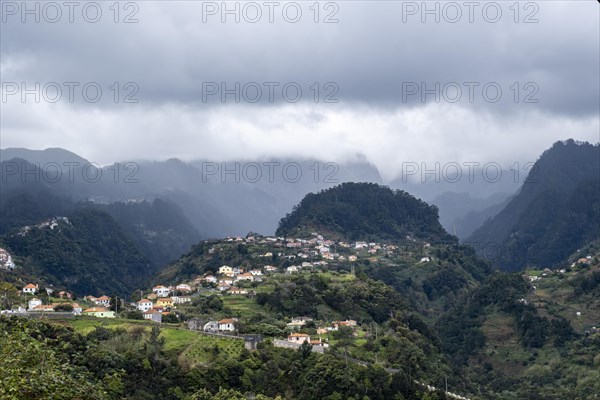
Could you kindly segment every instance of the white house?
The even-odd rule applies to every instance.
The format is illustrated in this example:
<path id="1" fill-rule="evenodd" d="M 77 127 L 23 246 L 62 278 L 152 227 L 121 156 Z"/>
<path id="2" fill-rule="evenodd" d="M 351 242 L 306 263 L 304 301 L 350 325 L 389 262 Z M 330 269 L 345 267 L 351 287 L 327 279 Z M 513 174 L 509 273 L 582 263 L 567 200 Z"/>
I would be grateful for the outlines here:
<path id="1" fill-rule="evenodd" d="M 35 294 L 39 289 L 38 285 L 36 283 L 35 285 L 30 283 L 23 287 L 22 292 L 28 294 Z"/>
<path id="2" fill-rule="evenodd" d="M 169 288 L 162 285 L 158 285 L 158 286 L 153 287 L 152 291 L 159 297 L 166 297 L 170 294 L 171 290 Z"/>
<path id="3" fill-rule="evenodd" d="M 206 332 L 211 332 L 215 333 L 219 331 L 219 322 L 215 321 L 210 321 L 203 326 L 203 331 Z"/>
<path id="4" fill-rule="evenodd" d="M 235 326 L 236 320 L 234 319 L 223 319 L 219 321 L 218 322 L 219 331 L 231 331 L 231 332 L 235 331 Z"/>
<path id="5" fill-rule="evenodd" d="M 207 275 L 204 279 L 205 282 L 212 283 L 217 283 L 217 278 L 215 276 L 211 275 Z"/>
<path id="6" fill-rule="evenodd" d="M 40 305 L 42 305 L 42 301 L 40 299 L 34 298 L 28 302 L 28 308 L 29 310 L 33 310 L 36 307 Z"/>
<path id="7" fill-rule="evenodd" d="M 107 307 L 110 306 L 110 297 L 103 295 L 95 300 L 95 302 L 98 306 L 99 305 Z"/>
<path id="8" fill-rule="evenodd" d="M 152 310 L 147 310 L 149 311 L 144 312 L 144 319 L 159 323 L 162 323 L 162 314 L 160 311 Z"/>
<path id="9" fill-rule="evenodd" d="M 81 306 L 77 303 L 73 303 L 72 305 L 73 309 L 73 314 L 78 315 L 80 315 L 82 312 L 83 311 Z"/>
<path id="10" fill-rule="evenodd" d="M 251 270 L 250 273 L 254 276 L 261 276 L 263 275 L 262 271 L 261 271 L 257 269 L 253 269 L 255 270 Z"/>
<path id="11" fill-rule="evenodd" d="M 152 301 L 149 300 L 144 298 L 137 302 L 137 309 L 143 312 L 146 312 L 152 309 L 153 305 Z"/>

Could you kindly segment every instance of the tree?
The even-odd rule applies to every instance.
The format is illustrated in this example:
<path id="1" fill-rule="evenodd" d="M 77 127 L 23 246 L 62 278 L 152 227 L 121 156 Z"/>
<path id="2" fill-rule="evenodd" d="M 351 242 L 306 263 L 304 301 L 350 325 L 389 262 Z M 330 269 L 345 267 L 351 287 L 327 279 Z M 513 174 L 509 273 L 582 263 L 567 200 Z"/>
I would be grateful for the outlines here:
<path id="1" fill-rule="evenodd" d="M 302 359 L 307 359 L 310 355 L 312 351 L 312 347 L 313 347 L 308 341 L 304 341 L 301 345 L 298 350 L 300 353 L 302 357 Z"/>
<path id="2" fill-rule="evenodd" d="M 165 342 L 165 338 L 160 336 L 161 332 L 159 327 L 153 325 L 150 335 L 149 339 L 147 341 L 145 346 L 148 351 L 148 358 L 157 361 L 161 353 Z"/>
<path id="3" fill-rule="evenodd" d="M 7 282 L 2 282 L 0 285 L 0 309 L 11 309 L 13 305 L 17 302 L 18 298 L 19 291 L 11 284 Z"/>
<path id="4" fill-rule="evenodd" d="M 67 312 L 71 312 L 73 311 L 73 307 L 71 304 L 67 303 L 62 303 L 54 307 L 54 310 L 57 311 Z"/>
<path id="5" fill-rule="evenodd" d="M 128 319 L 141 320 L 143 320 L 143 314 L 140 310 L 136 309 L 135 310 L 131 310 L 127 311 L 124 313 L 124 317 Z"/>
<path id="6" fill-rule="evenodd" d="M 113 311 L 118 312 L 119 308 L 121 305 L 121 300 L 118 296 L 114 295 L 110 297 L 110 305 L 109 307 L 111 311 Z"/>
<path id="7" fill-rule="evenodd" d="M 40 332 L 31 332 L 27 327 L 21 332 L 5 332 L 0 335 L 0 392 L 0 398 L 8 400 L 46 399 L 51 400 L 67 399 L 71 400 L 80 399 L 108 399 L 107 395 L 102 392 L 100 385 L 93 385 L 91 375 L 62 360 L 61 355 L 44 343 L 34 339 L 31 335 L 35 333 L 39 336 Z"/>

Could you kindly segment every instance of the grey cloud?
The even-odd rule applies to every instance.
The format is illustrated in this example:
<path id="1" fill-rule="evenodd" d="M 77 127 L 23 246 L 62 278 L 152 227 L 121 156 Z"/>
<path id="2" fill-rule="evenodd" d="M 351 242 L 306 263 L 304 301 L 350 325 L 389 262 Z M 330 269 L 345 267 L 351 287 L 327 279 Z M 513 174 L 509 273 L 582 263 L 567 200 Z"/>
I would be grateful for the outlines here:
<path id="1" fill-rule="evenodd" d="M 99 23 L 22 24 L 12 19 L 1 25 L 2 82 L 98 82 L 104 90 L 103 102 L 91 104 L 80 101 L 54 104 L 10 101 L 2 105 L 2 146 L 66 147 L 100 163 L 132 158 L 163 159 L 171 157 L 231 160 L 276 157 L 315 157 L 329 161 L 346 160 L 360 152 L 392 178 L 400 169 L 402 161 L 488 159 L 529 161 L 556 140 L 572 137 L 597 142 L 599 97 L 599 35 L 598 11 L 596 2 L 539 2 L 538 24 L 513 23 L 509 8 L 512 2 L 501 2 L 504 18 L 494 25 L 477 17 L 477 23 L 421 23 L 416 15 L 402 23 L 402 2 L 339 2 L 338 24 L 315 24 L 307 10 L 312 3 L 302 3 L 307 17 L 298 23 L 220 23 L 216 18 L 202 23 L 202 2 L 139 2 L 138 24 L 113 24 L 110 13 Z M 298 82 L 303 90 L 303 100 L 295 104 L 284 102 L 280 91 L 272 102 L 234 104 L 229 96 L 225 105 L 215 96 L 207 103 L 202 102 L 202 82 L 232 83 Z M 450 82 L 497 82 L 503 90 L 502 102 L 485 102 L 478 88 L 474 102 L 435 103 L 429 95 L 423 104 L 417 94 L 402 101 L 403 82 L 425 83 L 429 87 Z M 114 103 L 109 88 L 113 82 L 131 82 L 139 84 L 138 104 Z M 538 85 L 538 103 L 513 102 L 512 83 L 520 82 L 520 101 L 528 92 L 522 85 L 530 81 Z M 327 81 L 338 84 L 337 104 L 323 103 Z M 313 103 L 312 83 L 320 83 L 319 103 Z"/>

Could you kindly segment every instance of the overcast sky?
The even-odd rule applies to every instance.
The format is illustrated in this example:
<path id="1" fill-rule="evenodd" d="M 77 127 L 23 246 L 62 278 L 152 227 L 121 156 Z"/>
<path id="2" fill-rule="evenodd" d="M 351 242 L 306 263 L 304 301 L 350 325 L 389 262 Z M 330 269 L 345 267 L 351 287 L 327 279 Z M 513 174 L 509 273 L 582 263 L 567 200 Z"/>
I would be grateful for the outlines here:
<path id="1" fill-rule="evenodd" d="M 389 179 L 399 172 L 401 162 L 494 161 L 509 166 L 514 162 L 533 161 L 555 141 L 571 137 L 596 143 L 599 139 L 600 9 L 598 1 L 561 1 L 515 2 L 427 2 L 430 13 L 424 13 L 422 2 L 362 1 L 314 2 L 228 2 L 232 14 L 223 13 L 222 2 L 178 1 L 121 2 L 118 13 L 113 1 L 95 3 L 79 2 L 71 10 L 62 3 L 28 2 L 31 14 L 22 9 L 24 3 L 1 0 L 1 147 L 63 147 L 101 164 L 128 159 L 181 159 L 243 160 L 279 157 L 314 157 L 335 163 L 364 155 Z M 222 88 L 231 91 L 222 98 Z M 32 91 L 23 97 L 23 88 Z"/>

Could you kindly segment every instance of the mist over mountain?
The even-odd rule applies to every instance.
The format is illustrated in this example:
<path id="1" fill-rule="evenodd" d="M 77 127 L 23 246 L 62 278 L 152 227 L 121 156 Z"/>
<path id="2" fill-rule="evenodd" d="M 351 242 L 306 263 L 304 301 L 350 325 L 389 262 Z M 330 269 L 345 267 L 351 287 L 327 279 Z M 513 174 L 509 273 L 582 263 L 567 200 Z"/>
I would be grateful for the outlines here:
<path id="1" fill-rule="evenodd" d="M 274 159 L 261 161 L 221 162 L 202 160 L 187 162 L 176 159 L 161 161 L 125 161 L 101 167 L 69 151 L 57 148 L 42 150 L 16 149 L 9 148 L 0 150 L 0 159 L 14 164 L 13 158 L 19 158 L 38 165 L 41 172 L 36 176 L 29 175 L 15 183 L 22 188 L 38 184 L 74 201 L 86 200 L 104 204 L 119 201 L 166 199 L 180 207 L 184 215 L 203 238 L 243 235 L 250 231 L 271 235 L 276 230 L 279 219 L 284 215 L 308 193 L 332 187 L 343 182 L 362 182 L 385 183 L 376 167 L 363 157 L 339 164 L 316 160 Z M 389 185 L 394 189 L 401 189 L 417 197 L 439 206 L 442 224 L 452 234 L 456 225 L 456 233 L 463 237 L 479 226 L 474 221 L 482 222 L 494 213 L 488 212 L 482 218 L 469 218 L 465 224 L 458 220 L 470 212 L 477 212 L 500 200 L 501 195 L 517 191 L 519 177 L 512 171 L 501 171 L 500 180 L 492 177 L 493 168 L 485 172 L 474 167 L 471 178 L 467 169 L 461 169 L 459 179 L 445 171 L 436 177 L 419 170 L 393 180 Z M 26 169 L 11 164 L 1 172 L 13 181 L 27 174 Z M 447 192 L 466 193 L 474 200 L 465 201 L 457 193 L 456 200 L 450 200 L 453 195 Z"/>
<path id="2" fill-rule="evenodd" d="M 46 164 L 55 163 L 63 167 L 63 163 L 78 163 L 82 165 L 89 163 L 87 160 L 72 152 L 61 148 L 49 148 L 42 150 L 32 150 L 24 148 L 7 148 L 5 149 L 0 149 L 0 161 L 7 161 L 16 158 L 26 160 L 33 164 Z"/>
<path id="3" fill-rule="evenodd" d="M 481 210 L 473 210 L 462 216 L 455 218 L 449 225 L 450 231 L 463 241 L 485 222 L 496 215 L 502 210 L 503 210 L 514 195 L 512 195 L 505 198 L 505 200 L 500 203 L 493 204 Z"/>
<path id="4" fill-rule="evenodd" d="M 505 208 L 473 233 L 466 241 L 473 244 L 482 255 L 486 256 L 503 269 L 516 270 L 528 265 L 545 266 L 552 266 L 562 261 L 569 255 L 600 236 L 600 147 L 586 142 L 580 143 L 570 139 L 563 142 L 558 142 L 542 154 L 529 174 L 519 193 L 512 198 Z"/>
<path id="5" fill-rule="evenodd" d="M 24 160 L 14 159 L 0 163 L 3 172 L 16 170 L 28 172 L 26 174 L 16 173 L 7 173 L 3 175 L 2 190 L 0 194 L 0 235 L 13 235 L 25 226 L 35 226 L 57 217 L 69 216 L 83 209 L 97 211 L 118 228 L 127 241 L 135 244 L 135 252 L 143 254 L 149 267 L 145 273 L 151 273 L 157 268 L 176 258 L 202 237 L 184 216 L 180 208 L 174 202 L 157 199 L 123 203 L 125 202 L 100 203 L 87 201 L 86 196 L 89 192 L 86 188 L 87 182 L 60 180 L 50 183 L 43 177 L 45 172 L 39 167 Z M 90 260 L 77 258 L 73 261 L 74 265 L 78 263 L 84 264 Z"/>
<path id="6" fill-rule="evenodd" d="M 458 193 L 454 192 L 446 192 L 437 196 L 429 203 L 438 207 L 440 218 L 440 222 L 447 232 L 453 234 L 462 239 L 467 237 L 487 219 L 492 217 L 506 205 L 507 199 L 512 196 L 508 193 L 495 193 L 485 198 L 480 198 L 474 197 L 465 192 Z"/>
<path id="7" fill-rule="evenodd" d="M 436 197 L 442 196 L 446 193 L 467 193 L 471 198 L 484 199 L 503 193 L 514 193 L 523 183 L 532 164 L 528 163 L 515 163 L 511 166 L 491 162 L 474 165 L 454 163 L 417 164 L 413 163 L 402 168 L 398 177 L 389 182 L 389 186 L 394 189 L 400 189 L 408 192 L 417 197 L 434 204 Z"/>
<path id="8" fill-rule="evenodd" d="M 380 183 L 381 179 L 376 167 L 363 159 L 345 164 L 326 163 L 315 160 L 293 160 L 285 159 L 251 162 L 230 162 L 224 163 L 201 160 L 188 163 L 177 159 L 162 161 L 127 161 L 99 168 L 94 164 L 63 149 L 48 149 L 40 151 L 21 149 L 3 149 L 1 156 L 5 163 L 2 173 L 12 186 L 31 191 L 31 186 L 44 187 L 74 201 L 84 200 L 104 204 L 119 201 L 166 199 L 180 207 L 184 215 L 203 238 L 243 235 L 250 231 L 269 234 L 274 232 L 281 217 L 308 192 L 321 190 L 345 181 L 370 181 Z M 32 164 L 40 164 L 36 173 L 27 173 L 29 166 L 18 164 L 12 157 L 18 157 Z"/>

